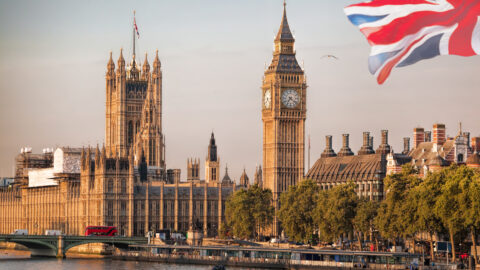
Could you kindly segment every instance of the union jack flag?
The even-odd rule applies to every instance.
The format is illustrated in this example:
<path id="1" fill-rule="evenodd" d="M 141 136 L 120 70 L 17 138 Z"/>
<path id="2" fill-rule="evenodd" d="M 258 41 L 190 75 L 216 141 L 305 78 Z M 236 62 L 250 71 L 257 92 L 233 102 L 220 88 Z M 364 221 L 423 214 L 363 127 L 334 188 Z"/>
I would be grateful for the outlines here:
<path id="1" fill-rule="evenodd" d="M 135 14 L 134 17 L 134 28 L 136 32 L 138 39 L 139 37 L 139 33 L 138 28 L 136 23 Z"/>
<path id="2" fill-rule="evenodd" d="M 370 72 L 376 76 L 378 84 L 383 84 L 390 74 L 394 67 L 402 67 L 410 65 L 424 59 L 429 59 L 439 55 L 452 55 L 467 56 L 480 55 L 480 0 L 374 0 L 348 6 L 344 10 L 348 18 L 354 25 L 358 26 L 367 39 L 372 48 L 368 62 Z"/>

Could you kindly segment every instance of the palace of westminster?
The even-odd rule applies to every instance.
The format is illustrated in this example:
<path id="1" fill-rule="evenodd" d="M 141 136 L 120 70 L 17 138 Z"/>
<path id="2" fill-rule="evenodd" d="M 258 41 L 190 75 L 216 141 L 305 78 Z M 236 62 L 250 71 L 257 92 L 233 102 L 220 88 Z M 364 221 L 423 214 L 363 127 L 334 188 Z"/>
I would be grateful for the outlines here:
<path id="1" fill-rule="evenodd" d="M 135 236 L 163 229 L 185 232 L 195 227 L 208 236 L 215 236 L 224 219 L 226 200 L 237 189 L 249 187 L 250 181 L 244 170 L 239 185 L 229 177 L 227 168 L 222 178 L 215 140 L 212 132 L 205 161 L 205 180 L 200 179 L 200 159 L 188 159 L 186 181 L 180 181 L 180 169 L 167 169 L 165 157 L 165 141 L 162 129 L 162 70 L 157 51 L 151 67 L 146 56 L 142 66 L 134 56 L 127 66 L 121 50 L 116 66 L 110 54 L 106 72 L 106 112 L 105 145 L 94 147 L 45 149 L 43 154 L 33 154 L 29 148 L 24 148 L 16 158 L 16 169 L 13 183 L 0 187 L 0 234 L 8 234 L 17 229 L 27 229 L 30 234 L 41 234 L 46 230 L 59 230 L 68 235 L 83 235 L 86 226 L 95 225 L 117 226 L 120 235 Z M 282 20 L 274 45 L 273 59 L 263 76 L 261 111 L 263 126 L 263 165 L 255 169 L 254 183 L 273 192 L 273 204 L 278 210 L 280 194 L 304 178 L 314 179 L 324 190 L 351 180 L 357 184 L 357 195 L 380 201 L 384 197 L 383 180 L 387 174 L 398 172 L 403 164 L 410 163 L 418 168 L 422 175 L 453 163 L 458 163 L 480 169 L 480 137 L 470 137 L 470 133 L 460 130 L 455 137 L 447 137 L 445 124 L 434 124 L 432 133 L 421 128 L 414 129 L 412 150 L 409 137 L 404 139 L 404 150 L 395 154 L 388 143 L 388 131 L 381 130 L 381 143 L 376 150 L 369 132 L 363 133 L 363 145 L 356 156 L 349 146 L 349 134 L 343 134 L 343 147 L 336 153 L 333 149 L 331 136 L 326 136 L 326 149 L 305 175 L 305 129 L 307 86 L 304 71 L 299 65 L 295 55 L 294 38 L 289 28 L 285 5 Z M 274 236 L 281 233 L 280 222 L 275 218 L 271 231 Z"/>

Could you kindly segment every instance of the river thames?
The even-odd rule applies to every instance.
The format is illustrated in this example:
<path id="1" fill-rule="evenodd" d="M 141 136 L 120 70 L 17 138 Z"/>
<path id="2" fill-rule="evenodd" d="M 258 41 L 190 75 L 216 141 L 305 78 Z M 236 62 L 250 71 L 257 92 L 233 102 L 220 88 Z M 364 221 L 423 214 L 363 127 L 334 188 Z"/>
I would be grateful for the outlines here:
<path id="1" fill-rule="evenodd" d="M 81 258 L 77 257 L 64 259 L 64 260 L 52 258 L 30 258 L 29 252 L 9 250 L 0 250 L 0 270 L 75 270 L 148 270 L 178 270 L 182 269 L 191 270 L 195 269 L 204 270 L 212 269 L 212 266 L 182 265 L 165 264 L 149 262 L 144 262 L 126 261 L 114 260 L 107 258 Z M 238 268 L 228 267 L 228 269 L 242 270 L 248 268 Z"/>

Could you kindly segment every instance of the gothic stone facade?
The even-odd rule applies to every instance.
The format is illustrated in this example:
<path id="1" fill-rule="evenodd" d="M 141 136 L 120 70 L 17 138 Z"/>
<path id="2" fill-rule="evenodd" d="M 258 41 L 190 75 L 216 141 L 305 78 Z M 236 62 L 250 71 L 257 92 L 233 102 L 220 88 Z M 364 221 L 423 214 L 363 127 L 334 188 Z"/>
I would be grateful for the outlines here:
<path id="1" fill-rule="evenodd" d="M 204 181 L 197 178 L 181 183 L 179 169 L 166 170 L 164 137 L 162 131 L 162 80 L 161 65 L 157 54 L 153 63 L 152 73 L 146 57 L 141 71 L 134 55 L 128 68 L 121 52 L 116 71 L 111 54 L 107 65 L 106 82 L 106 146 L 99 148 L 76 149 L 70 148 L 57 149 L 55 153 L 33 154 L 29 151 L 23 152 L 16 158 L 17 166 L 15 181 L 11 186 L 0 188 L 0 233 L 8 234 L 17 229 L 28 229 L 30 234 L 43 234 L 45 230 L 55 229 L 71 235 L 83 235 L 86 226 L 104 225 L 117 226 L 121 235 L 134 236 L 143 236 L 145 232 L 166 229 L 186 232 L 193 226 L 200 227 L 206 235 L 215 235 L 224 217 L 225 201 L 235 188 L 233 183 L 223 183 L 218 180 L 219 160 L 216 155 L 216 147 L 213 135 L 209 151 L 208 170 L 216 174 Z"/>
<path id="2" fill-rule="evenodd" d="M 155 231 L 162 229 L 186 232 L 196 223 L 207 235 L 215 235 L 224 216 L 226 198 L 235 190 L 233 185 L 201 181 L 177 182 L 169 185 L 163 181 L 154 181 L 148 175 L 144 180 L 134 165 L 133 154 L 128 158 L 106 158 L 104 149 L 95 151 L 88 149 L 82 153 L 80 174 L 72 173 L 55 173 L 56 185 L 33 187 L 18 184 L 0 188 L 0 233 L 7 234 L 17 229 L 28 229 L 30 234 L 42 234 L 47 230 L 56 229 L 70 235 L 83 235 L 86 225 L 102 225 L 117 226 L 121 235 L 134 236 L 143 236 L 146 231 Z"/>
<path id="3" fill-rule="evenodd" d="M 264 74 L 262 90 L 263 152 L 263 188 L 272 189 L 275 211 L 279 209 L 279 198 L 281 193 L 287 190 L 289 186 L 297 184 L 304 176 L 304 149 L 306 110 L 306 94 L 307 86 L 304 71 L 299 65 L 296 59 L 296 54 L 294 46 L 295 40 L 290 30 L 284 5 L 283 16 L 279 30 L 274 42 L 274 49 L 272 62 Z M 280 235 L 279 223 L 276 214 L 272 230 L 273 235 Z"/>

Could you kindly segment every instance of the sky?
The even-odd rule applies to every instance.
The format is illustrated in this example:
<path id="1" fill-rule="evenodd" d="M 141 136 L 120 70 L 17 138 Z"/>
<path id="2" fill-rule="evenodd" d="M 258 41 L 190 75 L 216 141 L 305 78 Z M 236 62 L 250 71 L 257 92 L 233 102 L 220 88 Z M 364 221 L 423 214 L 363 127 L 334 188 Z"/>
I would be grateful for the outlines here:
<path id="1" fill-rule="evenodd" d="M 14 159 L 22 147 L 33 147 L 33 152 L 41 153 L 43 148 L 62 146 L 78 147 L 103 143 L 105 130 L 105 72 L 110 50 L 116 62 L 121 47 L 128 63 L 132 54 L 132 20 L 134 9 L 140 34 L 136 51 L 142 61 L 146 52 L 152 64 L 154 51 L 158 48 L 163 72 L 163 117 L 167 168 L 182 168 L 182 179 L 186 178 L 186 158 L 200 158 L 202 177 L 210 132 L 215 133 L 221 164 L 222 176 L 227 163 L 230 176 L 238 181 L 244 168 L 251 179 L 256 165 L 262 162 L 261 84 L 265 65 L 271 63 L 273 41 L 281 21 L 283 0 L 125 1 L 0 1 L 0 176 L 12 176 Z M 370 131 L 375 138 L 375 146 L 379 145 L 381 129 L 389 129 L 389 142 L 398 153 L 403 149 L 402 137 L 412 136 L 415 126 L 431 130 L 434 123 L 446 123 L 448 135 L 455 136 L 460 122 L 474 136 L 480 136 L 479 106 L 480 94 L 480 57 L 442 56 L 406 67 L 394 69 L 386 84 L 379 86 L 368 70 L 367 61 L 370 49 L 364 37 L 344 16 L 343 7 L 359 1 L 345 0 L 289 0 L 287 4 L 288 21 L 296 39 L 297 60 L 304 66 L 308 83 L 306 134 L 311 137 L 311 166 L 325 147 L 325 135 L 333 135 L 334 150 L 339 151 L 343 133 L 350 133 L 350 146 L 355 153 L 361 148 L 363 131 Z M 321 56 L 333 54 L 338 60 Z"/>

